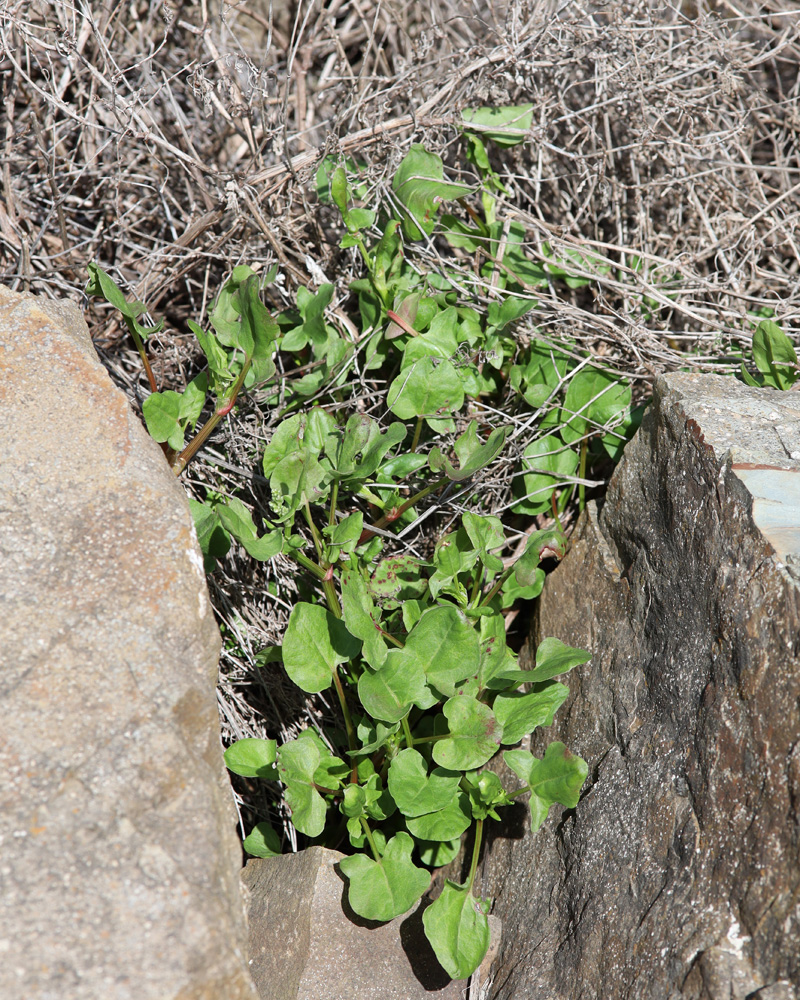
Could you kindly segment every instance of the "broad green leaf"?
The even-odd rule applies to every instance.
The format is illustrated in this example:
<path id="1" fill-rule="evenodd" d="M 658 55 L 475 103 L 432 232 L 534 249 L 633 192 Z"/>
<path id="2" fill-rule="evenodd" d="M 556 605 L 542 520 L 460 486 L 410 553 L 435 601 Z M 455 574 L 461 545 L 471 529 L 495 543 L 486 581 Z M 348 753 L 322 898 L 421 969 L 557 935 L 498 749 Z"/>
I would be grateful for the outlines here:
<path id="1" fill-rule="evenodd" d="M 249 855 L 262 858 L 277 856 L 281 855 L 281 845 L 279 836 L 270 823 L 264 821 L 257 824 L 243 842 L 242 846 Z"/>
<path id="2" fill-rule="evenodd" d="M 503 618 L 499 613 L 481 619 L 480 624 L 481 655 L 479 679 L 480 688 L 491 687 L 492 678 L 504 671 L 515 670 L 517 663 L 516 657 L 507 646 L 505 624 Z"/>
<path id="3" fill-rule="evenodd" d="M 312 452 L 294 452 L 281 459 L 275 467 L 270 477 L 271 505 L 278 520 L 287 520 L 306 502 L 315 503 L 327 493 L 328 473 Z"/>
<path id="4" fill-rule="evenodd" d="M 173 451 L 179 452 L 184 447 L 184 427 L 181 418 L 181 395 L 173 390 L 166 390 L 162 392 L 155 392 L 145 399 L 142 406 L 143 413 L 148 431 L 155 441 L 161 443 L 166 442 Z"/>
<path id="5" fill-rule="evenodd" d="M 573 809 L 578 803 L 581 788 L 588 773 L 588 766 L 581 758 L 570 753 L 562 743 L 554 742 L 547 747 L 544 758 L 540 760 L 527 751 L 519 749 L 504 752 L 503 757 L 510 769 L 529 786 L 531 791 L 530 806 L 532 831 L 539 830 L 551 806 L 557 803 Z"/>
<path id="6" fill-rule="evenodd" d="M 501 451 L 509 428 L 497 428 L 491 432 L 487 440 L 483 443 L 477 435 L 477 421 L 472 421 L 467 429 L 456 442 L 454 447 L 461 466 L 458 470 L 446 459 L 438 447 L 431 449 L 429 460 L 430 467 L 435 471 L 443 471 L 450 480 L 457 482 L 469 478 L 492 461 Z"/>
<path id="7" fill-rule="evenodd" d="M 388 921 L 408 911 L 427 889 L 430 883 L 430 874 L 412 863 L 411 856 L 414 842 L 406 832 L 399 832 L 388 841 L 380 863 L 364 854 L 358 854 L 342 859 L 338 866 L 349 881 L 348 900 L 354 912 L 369 920 Z"/>
<path id="8" fill-rule="evenodd" d="M 403 232 L 408 239 L 419 240 L 432 234 L 435 227 L 435 217 L 440 204 L 444 201 L 467 196 L 471 193 L 471 187 L 445 180 L 442 160 L 439 156 L 426 150 L 422 144 L 413 144 L 404 158 L 393 179 L 392 189 L 408 214 L 402 220 Z"/>
<path id="9" fill-rule="evenodd" d="M 290 617 L 283 643 L 283 662 L 290 679 L 304 691 L 314 693 L 326 690 L 333 682 L 333 672 L 337 665 L 356 657 L 361 647 L 361 642 L 349 633 L 344 624 L 323 607 L 302 602 L 295 605 Z"/>
<path id="10" fill-rule="evenodd" d="M 401 653 L 415 668 L 423 671 L 429 682 L 445 695 L 453 696 L 457 683 L 477 674 L 480 662 L 480 643 L 478 635 L 473 626 L 462 617 L 454 606 L 449 604 L 427 610 L 412 630 Z"/>
<path id="11" fill-rule="evenodd" d="M 459 885 L 448 879 L 442 892 L 435 902 L 423 912 L 422 918 L 426 936 L 432 947 L 440 964 L 453 980 L 461 980 L 470 976 L 480 965 L 489 947 L 490 933 L 487 916 L 492 900 L 476 899 L 467 885 Z"/>
<path id="12" fill-rule="evenodd" d="M 358 681 L 358 693 L 363 707 L 373 718 L 389 723 L 398 722 L 407 715 L 413 704 L 427 701 L 428 695 L 423 667 L 404 649 L 389 649 L 384 664 L 376 671 L 365 669 Z"/>
<path id="13" fill-rule="evenodd" d="M 381 614 L 375 606 L 363 576 L 358 567 L 346 568 L 342 573 L 342 607 L 344 620 L 349 633 L 363 641 L 362 656 L 372 668 L 377 669 L 383 665 L 387 654 L 387 646 L 380 630 Z"/>
<path id="14" fill-rule="evenodd" d="M 252 557 L 259 561 L 269 560 L 281 551 L 283 539 L 280 530 L 274 530 L 259 538 L 250 512 L 242 502 L 236 498 L 232 498 L 225 503 L 216 504 L 215 509 L 223 525 L 240 543 L 248 553 Z"/>
<path id="15" fill-rule="evenodd" d="M 327 546 L 329 562 L 334 563 L 340 560 L 343 555 L 351 556 L 363 531 L 363 515 L 360 511 L 356 511 L 335 524 L 324 529 L 324 533 L 328 540 Z"/>
<path id="16" fill-rule="evenodd" d="M 753 336 L 753 358 L 759 371 L 765 376 L 764 383 L 778 389 L 784 390 L 789 388 L 799 377 L 797 356 L 792 343 L 776 322 L 764 320 L 759 323 Z"/>
<path id="17" fill-rule="evenodd" d="M 447 360 L 424 357 L 415 362 L 396 377 L 389 388 L 387 396 L 387 407 L 400 419 L 407 420 L 419 417 L 433 418 L 440 414 L 449 415 L 460 410 L 464 400 L 464 392 L 461 380 L 454 366 Z"/>
<path id="18" fill-rule="evenodd" d="M 421 597 L 427 589 L 427 584 L 421 571 L 422 565 L 419 560 L 409 555 L 401 555 L 381 560 L 373 573 L 370 585 L 371 592 L 378 599 L 384 602 L 390 602 L 394 599 L 401 601 Z"/>
<path id="19" fill-rule="evenodd" d="M 508 294 L 500 303 L 494 302 L 490 303 L 487 310 L 487 320 L 488 326 L 498 332 L 503 330 L 508 325 L 527 313 L 537 305 L 537 300 L 532 298 L 524 298 Z"/>
<path id="20" fill-rule="evenodd" d="M 205 402 L 208 385 L 208 378 L 205 372 L 194 377 L 187 385 L 180 397 L 180 418 L 185 427 L 194 428 L 200 415 Z"/>
<path id="21" fill-rule="evenodd" d="M 226 555 L 230 548 L 230 537 L 223 527 L 218 515 L 207 503 L 203 503 L 190 497 L 189 504 L 199 544 L 204 557 L 205 572 L 210 572 L 214 569 L 215 560 Z"/>
<path id="22" fill-rule="evenodd" d="M 512 745 L 518 742 L 537 727 L 551 725 L 556 712 L 569 695 L 569 688 L 557 682 L 550 682 L 542 685 L 540 690 L 524 693 L 516 691 L 499 693 L 493 704 L 494 715 L 502 726 L 502 742 L 506 745 Z"/>
<path id="23" fill-rule="evenodd" d="M 512 146 L 524 141 L 532 126 L 533 104 L 525 104 L 518 106 L 470 108 L 462 110 L 463 128 L 468 130 L 474 127 L 483 140 L 489 139 L 502 147 Z"/>
<path id="24" fill-rule="evenodd" d="M 469 826 L 472 821 L 469 799 L 465 793 L 459 791 L 454 799 L 436 811 L 415 817 L 407 817 L 406 825 L 415 838 L 431 841 L 451 841 L 462 834 Z"/>
<path id="25" fill-rule="evenodd" d="M 449 804 L 457 794 L 460 777 L 459 773 L 450 772 L 438 767 L 434 768 L 429 775 L 425 760 L 419 752 L 413 749 L 406 749 L 399 752 L 392 761 L 388 773 L 388 787 L 398 808 L 405 816 L 412 817 L 435 811 Z"/>
<path id="26" fill-rule="evenodd" d="M 503 737 L 502 725 L 488 706 L 469 696 L 454 696 L 443 705 L 443 713 L 447 719 L 450 736 L 433 744 L 432 753 L 434 761 L 441 766 L 455 771 L 472 769 L 482 766 L 495 754 Z"/>
<path id="27" fill-rule="evenodd" d="M 540 642 L 537 648 L 535 662 L 535 668 L 529 672 L 528 680 L 532 682 L 540 682 L 565 673 L 577 666 L 587 662 L 591 659 L 591 654 L 584 650 L 568 646 L 555 637 L 547 637 Z"/>
<path id="28" fill-rule="evenodd" d="M 631 389 L 627 380 L 610 372 L 587 366 L 570 379 L 564 401 L 561 434 L 564 441 L 569 444 L 581 439 L 595 430 L 618 420 L 631 405 Z"/>
<path id="29" fill-rule="evenodd" d="M 320 763 L 321 757 L 320 750 L 312 739 L 302 738 L 305 734 L 283 745 L 278 752 L 278 771 L 280 779 L 286 787 L 285 800 L 292 813 L 292 822 L 299 832 L 311 837 L 319 836 L 325 827 L 326 805 L 324 800 L 314 787 L 314 775 Z"/>
<path id="30" fill-rule="evenodd" d="M 519 586 L 531 586 L 536 582 L 538 569 L 541 559 L 551 556 L 562 558 L 566 550 L 566 539 L 562 531 L 558 528 L 541 529 L 531 534 L 523 554 L 514 565 L 514 574 Z"/>
<path id="31" fill-rule="evenodd" d="M 504 610 L 510 607 L 518 600 L 532 600 L 539 596 L 543 588 L 545 577 L 544 571 L 540 568 L 535 570 L 534 582 L 526 586 L 521 586 L 513 574 L 508 577 L 501 588 L 501 606 Z"/>
<path id="32" fill-rule="evenodd" d="M 264 452 L 262 463 L 264 475 L 268 478 L 279 463 L 286 457 L 296 453 L 307 453 L 317 458 L 324 452 L 335 446 L 336 440 L 336 424 L 334 418 L 321 408 L 315 406 L 308 412 L 291 416 L 279 424 Z"/>
<path id="33" fill-rule="evenodd" d="M 557 436 L 547 435 L 532 442 L 524 449 L 522 466 L 526 473 L 515 480 L 514 492 L 523 497 L 512 507 L 515 512 L 531 514 L 542 513 L 550 508 L 552 494 L 563 482 L 566 477 L 574 476 L 578 466 L 579 458 L 577 452 L 568 447 Z"/>
<path id="34" fill-rule="evenodd" d="M 343 815 L 349 818 L 357 818 L 365 814 L 366 798 L 366 792 L 364 788 L 358 785 L 349 784 L 344 790 L 343 800 L 340 805 L 340 809 Z"/>
<path id="35" fill-rule="evenodd" d="M 494 573 L 498 572 L 503 569 L 503 562 L 495 552 L 505 544 L 505 537 L 502 523 L 498 517 L 479 515 L 469 512 L 465 512 L 462 517 L 462 523 L 480 558 L 484 568 Z"/>
<path id="36" fill-rule="evenodd" d="M 416 847 L 420 862 L 431 868 L 440 868 L 450 863 L 459 853 L 461 846 L 461 837 L 448 841 L 436 841 L 416 840 Z"/>
<path id="37" fill-rule="evenodd" d="M 229 770 L 239 775 L 247 777 L 260 777 L 270 779 L 277 778 L 275 763 L 277 759 L 277 742 L 273 740 L 254 738 L 246 738 L 237 741 L 227 748 L 224 754 L 225 763 Z"/>
<path id="38" fill-rule="evenodd" d="M 260 278 L 254 274 L 247 278 L 240 292 L 239 300 L 241 312 L 239 345 L 252 360 L 253 371 L 257 381 L 262 382 L 270 378 L 275 371 L 272 355 L 279 332 L 278 325 L 260 299 Z"/>
<path id="39" fill-rule="evenodd" d="M 341 480 L 352 487 L 357 483 L 372 477 L 383 461 L 387 453 L 406 437 L 406 426 L 401 423 L 394 422 L 382 434 L 378 424 L 365 414 L 352 414 L 345 427 L 341 444 L 337 450 L 333 461 L 332 478 Z"/>

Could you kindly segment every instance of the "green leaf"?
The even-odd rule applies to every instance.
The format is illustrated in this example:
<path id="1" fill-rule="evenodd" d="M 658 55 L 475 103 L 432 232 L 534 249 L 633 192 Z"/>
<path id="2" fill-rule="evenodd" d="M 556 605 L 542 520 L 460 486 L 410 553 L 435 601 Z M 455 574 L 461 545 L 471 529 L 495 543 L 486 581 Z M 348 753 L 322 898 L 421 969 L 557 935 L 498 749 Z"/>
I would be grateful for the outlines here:
<path id="1" fill-rule="evenodd" d="M 285 800 L 292 812 L 292 822 L 298 831 L 310 837 L 320 836 L 324 828 L 327 809 L 325 802 L 314 786 L 314 776 L 321 759 L 320 751 L 313 739 L 307 738 L 304 732 L 300 737 L 283 745 L 278 752 L 278 769 L 280 780 L 286 785 Z"/>
<path id="2" fill-rule="evenodd" d="M 333 672 L 337 665 L 347 661 L 358 655 L 362 643 L 350 634 L 344 624 L 323 607 L 302 602 L 295 605 L 290 617 L 283 643 L 283 662 L 290 679 L 304 691 L 314 693 L 326 690 L 333 682 Z"/>
<path id="3" fill-rule="evenodd" d="M 435 767 L 429 775 L 424 757 L 415 749 L 406 749 L 399 752 L 392 761 L 388 773 L 388 788 L 398 808 L 405 816 L 414 817 L 435 811 L 449 804 L 457 795 L 461 774 Z"/>
<path id="4" fill-rule="evenodd" d="M 514 565 L 514 574 L 519 586 L 532 586 L 536 581 L 539 564 L 541 559 L 551 556 L 561 559 L 566 552 L 566 539 L 562 531 L 558 528 L 541 529 L 531 534 L 523 554 Z"/>
<path id="5" fill-rule="evenodd" d="M 479 438 L 477 432 L 477 421 L 472 421 L 467 429 L 457 440 L 454 447 L 461 465 L 460 469 L 456 469 L 444 456 L 438 447 L 431 448 L 429 459 L 430 467 L 435 471 L 443 471 L 450 480 L 459 482 L 469 478 L 492 461 L 502 449 L 509 428 L 497 428 L 491 432 L 487 440 L 483 443 Z"/>
<path id="6" fill-rule="evenodd" d="M 586 367 L 570 379 L 565 397 L 562 418 L 565 423 L 561 430 L 562 439 L 568 444 L 580 440 L 597 428 L 601 428 L 620 418 L 631 405 L 631 387 L 624 378 L 600 369 Z"/>
<path id="7" fill-rule="evenodd" d="M 138 321 L 137 317 L 147 311 L 144 304 L 137 300 L 128 302 L 120 288 L 107 273 L 100 268 L 95 262 L 88 262 L 87 267 L 89 278 L 85 289 L 87 296 L 95 296 L 103 298 L 121 312 L 129 330 L 134 331 L 143 341 L 151 334 L 157 333 L 163 328 L 164 320 L 151 327 L 144 327 Z"/>
<path id="8" fill-rule="evenodd" d="M 530 806 L 532 831 L 539 830 L 551 806 L 557 803 L 573 809 L 578 803 L 581 788 L 588 773 L 588 765 L 579 757 L 571 754 L 561 742 L 554 742 L 548 746 L 544 758 L 540 760 L 525 750 L 514 750 L 503 752 L 504 760 L 511 770 L 531 788 Z"/>
<path id="9" fill-rule="evenodd" d="M 432 750 L 433 759 L 438 765 L 451 770 L 469 770 L 482 766 L 495 754 L 503 737 L 502 725 L 488 706 L 470 696 L 454 696 L 443 705 L 443 712 L 448 721 L 449 737 L 434 744 Z"/>
<path id="10" fill-rule="evenodd" d="M 465 512 L 462 517 L 463 525 L 477 551 L 484 568 L 492 573 L 496 573 L 503 569 L 503 562 L 494 551 L 501 548 L 505 542 L 505 537 L 501 520 L 497 517 L 479 515 L 469 512 Z"/>
<path id="11" fill-rule="evenodd" d="M 396 377 L 389 388 L 387 396 L 387 407 L 399 418 L 405 420 L 423 416 L 429 418 L 442 414 L 449 415 L 460 410 L 464 400 L 464 392 L 461 380 L 454 366 L 447 360 L 424 357 L 415 362 Z"/>
<path id="12" fill-rule="evenodd" d="M 490 934 L 487 916 L 492 900 L 474 899 L 469 886 L 457 884 L 448 879 L 442 892 L 435 902 L 423 912 L 422 918 L 426 936 L 443 968 L 452 979 L 461 980 L 470 976 L 480 965 L 489 948 Z"/>
<path id="13" fill-rule="evenodd" d="M 518 106 L 470 108 L 462 110 L 462 116 L 465 131 L 474 126 L 483 139 L 489 139 L 502 147 L 512 146 L 524 141 L 532 126 L 533 104 L 525 104 Z"/>
<path id="14" fill-rule="evenodd" d="M 181 396 L 173 390 L 166 390 L 162 392 L 155 392 L 145 399 L 142 406 L 143 413 L 148 431 L 155 441 L 161 443 L 166 442 L 173 451 L 181 451 L 184 445 L 184 427 L 181 418 Z"/>
<path id="15" fill-rule="evenodd" d="M 444 169 L 441 157 L 427 151 L 422 144 L 413 144 L 404 158 L 393 179 L 392 189 L 407 212 L 402 221 L 403 231 L 408 239 L 419 240 L 432 234 L 435 227 L 435 217 L 440 204 L 444 201 L 466 196 L 471 193 L 471 187 L 444 180 Z"/>
<path id="16" fill-rule="evenodd" d="M 493 710 L 496 718 L 502 726 L 502 742 L 506 745 L 513 745 L 539 726 L 548 726 L 552 724 L 555 713 L 569 695 L 569 688 L 562 684 L 554 682 L 542 684 L 541 689 L 525 693 L 516 691 L 499 693 L 493 704 Z"/>
<path id="17" fill-rule="evenodd" d="M 483 820 L 489 817 L 499 821 L 500 817 L 496 810 L 498 806 L 513 804 L 513 798 L 506 793 L 498 776 L 492 771 L 485 771 L 478 773 L 473 772 L 464 775 L 463 779 L 470 801 L 473 818 Z"/>
<path id="18" fill-rule="evenodd" d="M 219 517 L 210 505 L 196 500 L 190 497 L 189 504 L 199 544 L 204 556 L 205 569 L 207 573 L 213 570 L 215 560 L 226 555 L 230 548 L 230 537 L 223 527 Z"/>
<path id="19" fill-rule="evenodd" d="M 378 862 L 361 853 L 345 858 L 339 863 L 340 869 L 349 880 L 348 901 L 356 913 L 368 920 L 388 921 L 408 911 L 427 889 L 430 883 L 429 873 L 415 866 L 410 859 L 414 844 L 412 839 L 406 832 L 399 832 L 388 841 L 382 859 Z"/>
<path id="20" fill-rule="evenodd" d="M 532 682 L 540 682 L 568 672 L 577 666 L 587 662 L 591 659 L 591 653 L 581 649 L 570 647 L 554 637 L 547 637 L 540 642 L 536 650 L 535 668 L 529 672 L 528 680 Z"/>
<path id="21" fill-rule="evenodd" d="M 242 846 L 249 855 L 262 858 L 277 856 L 281 855 L 281 845 L 279 836 L 270 823 L 264 821 L 257 824 L 243 842 Z"/>
<path id="22" fill-rule="evenodd" d="M 574 476 L 578 466 L 579 458 L 577 453 L 562 442 L 558 436 L 548 435 L 533 441 L 524 449 L 522 466 L 527 472 L 515 480 L 515 493 L 523 497 L 512 507 L 515 512 L 530 514 L 541 513 L 549 509 L 552 495 L 563 482 L 566 477 Z"/>
<path id="23" fill-rule="evenodd" d="M 247 278 L 239 294 L 239 304 L 241 311 L 241 320 L 238 344 L 251 360 L 256 381 L 262 382 L 271 377 L 275 371 L 272 355 L 279 332 L 278 325 L 260 299 L 260 278 L 255 273 Z"/>
<path id="24" fill-rule="evenodd" d="M 373 718 L 389 723 L 398 722 L 406 716 L 413 704 L 427 701 L 427 690 L 423 668 L 412 656 L 407 655 L 405 649 L 393 649 L 388 651 L 384 664 L 376 671 L 365 669 L 358 681 L 358 693 L 363 707 Z"/>
<path id="25" fill-rule="evenodd" d="M 454 606 L 448 604 L 427 610 L 412 630 L 401 653 L 406 661 L 416 670 L 422 670 L 429 683 L 448 697 L 454 695 L 457 683 L 477 674 L 480 663 L 480 640 L 473 626 L 462 617 Z"/>
<path id="26" fill-rule="evenodd" d="M 251 513 L 244 504 L 236 498 L 232 498 L 225 503 L 216 504 L 215 510 L 224 526 L 239 542 L 251 557 L 259 561 L 268 561 L 281 551 L 283 539 L 280 530 L 274 530 L 259 538 Z"/>
<path id="27" fill-rule="evenodd" d="M 277 742 L 273 740 L 254 738 L 246 738 L 237 741 L 227 748 L 224 754 L 225 763 L 229 770 L 239 775 L 247 777 L 260 777 L 268 779 L 273 779 L 277 778 L 275 763 L 277 759 Z"/>
<path id="28" fill-rule="evenodd" d="M 371 719 L 363 718 L 357 725 L 357 736 L 362 745 L 359 750 L 351 752 L 351 756 L 356 757 L 371 754 L 385 745 L 391 737 L 400 730 L 400 722 L 389 725 Z"/>
<path id="29" fill-rule="evenodd" d="M 432 868 L 440 868 L 450 863 L 459 853 L 461 846 L 461 837 L 448 841 L 436 841 L 416 840 L 416 847 L 421 863 Z"/>
<path id="30" fill-rule="evenodd" d="M 367 584 L 357 567 L 349 567 L 342 572 L 341 582 L 342 586 L 342 606 L 344 621 L 349 632 L 363 642 L 362 655 L 372 668 L 379 669 L 385 661 L 387 653 L 387 646 L 380 629 L 381 616 L 375 606 L 368 589 Z"/>
<path id="31" fill-rule="evenodd" d="M 759 323 L 753 336 L 753 358 L 759 371 L 765 376 L 764 384 L 783 390 L 787 389 L 799 378 L 797 355 L 791 341 L 784 333 L 778 324 L 769 320 L 764 320 Z"/>
<path id="32" fill-rule="evenodd" d="M 472 820 L 469 799 L 465 793 L 458 792 L 455 798 L 438 810 L 418 816 L 406 818 L 406 825 L 415 838 L 431 841 L 451 841 L 462 834 L 469 826 Z"/>

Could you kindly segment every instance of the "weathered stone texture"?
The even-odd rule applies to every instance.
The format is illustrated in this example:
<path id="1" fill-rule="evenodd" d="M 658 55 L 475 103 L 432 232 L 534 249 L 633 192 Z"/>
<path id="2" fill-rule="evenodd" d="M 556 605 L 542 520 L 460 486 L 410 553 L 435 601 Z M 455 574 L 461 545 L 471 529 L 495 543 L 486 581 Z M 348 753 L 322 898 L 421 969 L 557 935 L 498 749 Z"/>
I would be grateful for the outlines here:
<path id="1" fill-rule="evenodd" d="M 0 289 L 0 683 L 0 997 L 17 1000 L 251 1000 L 256 997 L 243 954 L 247 940 L 237 878 L 241 860 L 221 758 L 215 691 L 219 639 L 185 497 L 164 459 L 98 361 L 79 310 Z"/>
<path id="2" fill-rule="evenodd" d="M 496 838 L 483 867 L 483 893 L 496 896 L 495 910 L 506 929 L 496 970 L 496 1000 L 745 1000 L 794 1000 L 800 993 L 800 620 L 800 594 L 794 573 L 800 546 L 800 504 L 794 503 L 800 481 L 800 399 L 793 393 L 750 389 L 729 378 L 676 374 L 656 380 L 654 401 L 612 481 L 601 512 L 591 503 L 580 522 L 570 552 L 548 580 L 540 604 L 538 632 L 591 650 L 594 659 L 568 676 L 572 694 L 552 730 L 535 736 L 532 749 L 539 755 L 549 740 L 560 738 L 590 764 L 590 776 L 576 811 L 554 812 L 537 836 Z"/>
<path id="3" fill-rule="evenodd" d="M 353 913 L 346 904 L 345 880 L 334 867 L 345 855 L 320 847 L 313 847 L 297 854 L 248 862 L 242 876 L 248 894 L 251 970 L 262 1000 L 461 1000 L 467 983 L 450 981 L 436 960 L 424 935 L 420 907 L 385 924 L 364 921 Z M 492 947 L 475 980 L 485 982 L 500 936 L 500 921 L 491 917 Z"/>

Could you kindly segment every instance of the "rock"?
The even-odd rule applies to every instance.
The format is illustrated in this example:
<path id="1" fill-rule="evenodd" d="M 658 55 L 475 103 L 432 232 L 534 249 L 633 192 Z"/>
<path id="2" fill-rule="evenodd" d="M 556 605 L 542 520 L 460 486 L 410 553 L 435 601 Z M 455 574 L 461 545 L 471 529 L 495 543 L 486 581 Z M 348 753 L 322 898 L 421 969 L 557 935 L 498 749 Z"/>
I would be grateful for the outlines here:
<path id="1" fill-rule="evenodd" d="M 656 380 L 653 403 L 611 481 L 604 506 L 587 505 L 566 558 L 545 583 L 536 633 L 590 649 L 594 659 L 568 676 L 572 694 L 549 731 L 535 735 L 532 748 L 537 755 L 555 738 L 586 758 L 591 770 L 577 809 L 553 812 L 540 833 L 525 836 L 524 823 L 496 837 L 484 861 L 482 891 L 494 895 L 505 932 L 496 968 L 494 1000 L 648 1000 L 766 998 L 797 999 L 800 978 L 800 608 L 796 561 L 800 556 L 800 398 L 793 393 L 751 389 L 728 377 L 675 374 Z"/>
<path id="2" fill-rule="evenodd" d="M 248 893 L 251 970 L 262 1000 L 446 1000 L 461 1000 L 467 981 L 451 982 L 437 961 L 423 933 L 420 908 L 382 925 L 359 918 L 346 906 L 345 880 L 334 867 L 345 855 L 320 847 L 313 847 L 299 853 L 249 861 L 241 877 Z M 494 953 L 491 949 L 475 978 L 485 982 Z M 490 917 L 493 947 L 500 941 L 500 923 Z"/>
<path id="3" fill-rule="evenodd" d="M 0 289 L 0 455 L 0 556 L 3 570 L 0 617 L 0 997 L 18 1000 L 255 1000 L 243 952 L 247 939 L 238 882 L 241 856 L 221 754 L 215 692 L 219 641 L 186 499 L 162 455 L 97 360 L 80 310 Z"/>

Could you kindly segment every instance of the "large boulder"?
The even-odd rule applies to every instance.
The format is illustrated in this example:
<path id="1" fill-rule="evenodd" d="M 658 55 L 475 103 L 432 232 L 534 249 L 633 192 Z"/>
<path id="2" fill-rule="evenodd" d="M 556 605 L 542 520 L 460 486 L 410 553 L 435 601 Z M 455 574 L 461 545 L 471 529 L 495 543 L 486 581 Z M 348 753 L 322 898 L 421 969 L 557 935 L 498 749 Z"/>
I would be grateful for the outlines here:
<path id="1" fill-rule="evenodd" d="M 555 737 L 589 761 L 589 778 L 575 811 L 555 811 L 537 835 L 499 836 L 488 851 L 482 873 L 484 894 L 493 894 L 505 931 L 495 972 L 496 1000 L 745 1000 L 792 1000 L 800 981 L 800 596 L 800 396 L 750 388 L 725 377 L 676 374 L 656 380 L 652 405 L 612 479 L 604 505 L 587 505 L 566 558 L 545 583 L 536 631 L 591 650 L 592 662 L 569 675 L 571 695 L 552 729 L 533 739 L 537 755 Z"/>
<path id="2" fill-rule="evenodd" d="M 238 882 L 241 856 L 221 754 L 215 692 L 219 641 L 186 498 L 164 459 L 98 361 L 79 310 L 75 305 L 50 303 L 0 288 L 0 561 L 0 718 L 0 996 L 13 1000 L 255 1000 L 245 958 L 246 933 Z"/>

